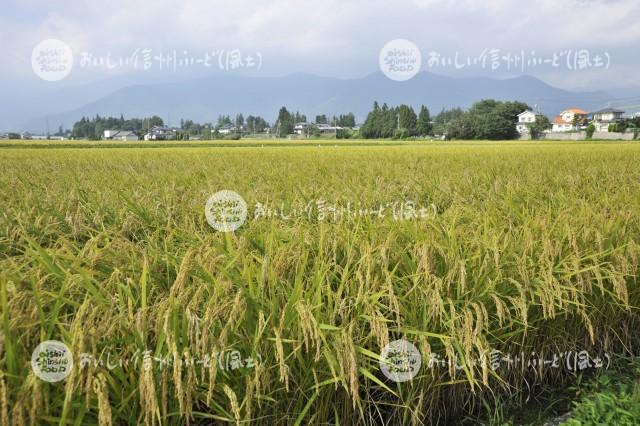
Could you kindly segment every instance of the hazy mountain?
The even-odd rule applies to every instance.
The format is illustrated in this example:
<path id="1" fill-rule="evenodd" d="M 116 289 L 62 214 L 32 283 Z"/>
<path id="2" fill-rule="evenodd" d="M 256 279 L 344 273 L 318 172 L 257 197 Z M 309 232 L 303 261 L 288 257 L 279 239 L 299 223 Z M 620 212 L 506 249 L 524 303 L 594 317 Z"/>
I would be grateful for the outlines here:
<path id="1" fill-rule="evenodd" d="M 62 124 L 66 129 L 83 116 L 114 116 L 137 117 L 158 115 L 176 125 L 182 118 L 202 122 L 215 122 L 218 115 L 242 113 L 264 116 L 267 120 L 275 119 L 278 109 L 284 105 L 291 111 L 300 111 L 312 119 L 317 114 L 355 113 L 358 121 L 364 120 L 374 101 L 391 105 L 406 103 L 418 108 L 420 104 L 426 104 L 434 114 L 443 108 L 466 107 L 481 99 L 516 100 L 526 102 L 550 117 L 569 107 L 577 107 L 587 110 L 600 109 L 616 99 L 606 92 L 572 92 L 553 87 L 533 77 L 526 76 L 501 80 L 486 78 L 453 78 L 424 72 L 407 82 L 395 82 L 378 73 L 357 79 L 340 79 L 301 74 L 268 78 L 233 76 L 217 76 L 181 82 L 127 86 L 91 102 L 55 113 L 34 111 L 33 117 L 22 128 L 39 132 L 44 131 L 47 122 L 51 130 Z"/>

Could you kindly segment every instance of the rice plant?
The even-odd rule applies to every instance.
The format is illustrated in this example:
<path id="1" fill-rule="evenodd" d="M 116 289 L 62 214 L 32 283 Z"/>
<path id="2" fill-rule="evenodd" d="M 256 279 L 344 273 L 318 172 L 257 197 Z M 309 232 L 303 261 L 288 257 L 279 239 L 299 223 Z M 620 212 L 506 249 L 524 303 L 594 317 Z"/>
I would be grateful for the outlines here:
<path id="1" fill-rule="evenodd" d="M 524 397 L 532 386 L 570 382 L 571 371 L 543 366 L 493 370 L 487 355 L 492 351 L 546 355 L 585 349 L 594 353 L 637 354 L 640 298 L 637 276 L 640 259 L 640 146 L 636 144 L 473 143 L 397 145 L 322 144 L 318 146 L 270 146 L 259 146 L 118 148 L 89 144 L 55 149 L 45 146 L 0 148 L 0 319 L 0 423 L 18 425 L 55 424 L 422 424 L 452 422 L 484 415 L 503 402 Z M 204 207 L 209 195 L 226 188 L 241 194 L 249 206 L 249 220 L 235 233 L 216 233 L 205 220 Z M 33 349 L 49 338 L 65 342 L 74 355 L 74 369 L 64 382 L 48 383 L 36 378 L 30 364 Z M 320 201 L 362 209 L 410 201 L 429 208 L 427 217 L 400 221 L 389 213 L 320 220 L 317 214 L 292 214 Z M 422 368 L 412 381 L 397 384 L 380 373 L 380 352 L 390 342 L 401 338 L 413 342 L 422 354 Z M 289 217 L 254 217 L 258 203 L 290 212 Z M 444 365 L 429 362 L 439 357 L 458 361 Z"/>

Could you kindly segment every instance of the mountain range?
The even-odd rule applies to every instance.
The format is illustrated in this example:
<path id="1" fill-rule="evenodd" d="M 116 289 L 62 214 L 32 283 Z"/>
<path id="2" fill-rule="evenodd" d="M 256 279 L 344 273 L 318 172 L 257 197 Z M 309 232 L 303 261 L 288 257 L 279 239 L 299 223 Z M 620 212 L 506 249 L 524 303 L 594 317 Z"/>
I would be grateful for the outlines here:
<path id="1" fill-rule="evenodd" d="M 457 78 L 422 72 L 411 80 L 404 82 L 395 82 L 378 73 L 355 79 L 344 79 L 302 74 L 295 74 L 279 77 L 250 77 L 235 75 L 221 75 L 169 83 L 134 84 L 112 89 L 109 85 L 101 85 L 97 91 L 86 87 L 63 89 L 45 98 L 32 100 L 28 108 L 29 118 L 2 124 L 34 132 L 54 131 L 60 125 L 69 129 L 80 117 L 107 116 L 143 117 L 157 115 L 175 125 L 182 119 L 190 119 L 199 122 L 215 122 L 220 114 L 260 115 L 269 121 L 274 120 L 280 107 L 285 106 L 291 111 L 299 111 L 312 119 L 318 114 L 336 115 L 353 111 L 359 122 L 363 121 L 375 101 L 391 105 L 408 104 L 417 109 L 422 104 L 427 104 L 433 115 L 444 108 L 462 107 L 467 108 L 481 99 L 514 100 L 525 102 L 551 118 L 566 108 L 577 107 L 589 111 L 622 104 L 637 105 L 640 98 L 640 93 L 619 89 L 615 95 L 604 91 L 574 92 L 552 86 L 534 77 L 527 76 L 505 79 L 496 79 L 484 77 L 470 78 Z"/>

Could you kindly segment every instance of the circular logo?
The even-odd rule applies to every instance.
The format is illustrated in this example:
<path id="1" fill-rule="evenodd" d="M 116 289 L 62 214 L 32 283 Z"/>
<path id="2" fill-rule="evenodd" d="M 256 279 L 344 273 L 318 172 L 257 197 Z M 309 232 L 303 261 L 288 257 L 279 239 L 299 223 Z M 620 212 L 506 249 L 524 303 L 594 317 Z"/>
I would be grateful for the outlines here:
<path id="1" fill-rule="evenodd" d="M 54 340 L 49 340 L 40 343 L 32 353 L 31 363 L 34 373 L 41 379 L 48 382 L 58 382 L 63 380 L 71 373 L 73 366 L 73 358 L 71 352 L 67 346 L 62 342 Z"/>
<path id="2" fill-rule="evenodd" d="M 33 49 L 31 59 L 32 68 L 35 74 L 42 79 L 48 81 L 58 81 L 63 79 L 70 73 L 73 66 L 73 53 L 69 45 L 59 40 L 53 39 L 48 39 L 42 41 Z"/>
<path id="3" fill-rule="evenodd" d="M 420 353 L 416 347 L 411 343 L 405 340 L 397 340 L 390 343 L 384 347 L 381 354 L 380 367 L 384 375 L 392 381 L 400 383 L 412 380 L 418 373 L 421 367 L 422 358 Z"/>
<path id="4" fill-rule="evenodd" d="M 420 70 L 422 65 L 422 58 L 419 48 L 413 42 L 403 39 L 396 39 L 387 43 L 380 52 L 379 57 L 379 65 L 381 70 L 389 79 L 400 82 L 409 80 L 415 76 Z"/>
<path id="5" fill-rule="evenodd" d="M 205 207 L 205 215 L 208 223 L 216 230 L 220 232 L 233 232 L 242 226 L 246 220 L 247 216 L 247 205 L 244 199 L 238 193 L 228 190 L 222 190 L 211 196 L 208 200 Z"/>

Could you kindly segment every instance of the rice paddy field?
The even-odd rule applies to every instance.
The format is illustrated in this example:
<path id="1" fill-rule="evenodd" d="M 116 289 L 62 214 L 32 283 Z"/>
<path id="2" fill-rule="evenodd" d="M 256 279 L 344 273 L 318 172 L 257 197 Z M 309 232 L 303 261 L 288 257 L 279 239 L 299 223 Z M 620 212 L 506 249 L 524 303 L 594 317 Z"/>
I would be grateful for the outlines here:
<path id="1" fill-rule="evenodd" d="M 442 424 L 503 422 L 502 407 L 524 403 L 554 387 L 570 385 L 577 376 L 575 360 L 590 356 L 585 370 L 639 353 L 640 143 L 367 143 L 237 141 L 227 147 L 204 143 L 130 144 L 7 142 L 0 148 L 0 425 L 360 424 Z M 209 196 L 223 189 L 237 192 L 248 203 L 247 221 L 233 233 L 219 233 L 207 223 L 204 209 Z M 52 384 L 37 378 L 31 366 L 32 351 L 45 340 L 58 340 L 70 347 L 75 365 L 66 379 Z M 421 354 L 422 366 L 411 381 L 392 381 L 380 370 L 383 347 L 399 338 L 413 343 Z M 496 350 L 511 357 L 496 364 Z"/>

